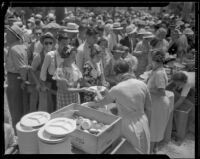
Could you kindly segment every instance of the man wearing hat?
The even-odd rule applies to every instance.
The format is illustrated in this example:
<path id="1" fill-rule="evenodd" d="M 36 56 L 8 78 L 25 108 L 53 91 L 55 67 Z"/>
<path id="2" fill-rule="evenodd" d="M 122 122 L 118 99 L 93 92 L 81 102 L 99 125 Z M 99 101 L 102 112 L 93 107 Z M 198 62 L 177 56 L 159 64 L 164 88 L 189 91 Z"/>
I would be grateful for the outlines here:
<path id="1" fill-rule="evenodd" d="M 24 114 L 28 113 L 28 102 L 25 100 L 28 99 L 26 90 L 24 87 L 25 82 L 27 79 L 27 73 L 30 67 L 28 65 L 28 59 L 27 55 L 26 46 L 22 43 L 23 41 L 23 33 L 21 29 L 16 25 L 12 25 L 11 27 L 7 27 L 7 32 L 6 39 L 9 46 L 9 48 L 5 63 L 6 63 L 5 68 L 7 72 L 7 74 L 8 86 L 6 91 L 7 93 L 8 102 L 11 114 L 13 121 L 14 128 L 16 124 Z M 23 90 L 22 88 L 23 85 Z"/>
<path id="2" fill-rule="evenodd" d="M 121 44 L 128 47 L 129 48 L 129 52 L 131 53 L 133 52 L 138 41 L 137 42 L 136 35 L 137 27 L 132 25 L 130 25 L 126 27 L 126 32 L 127 36 L 126 36 L 121 40 L 120 41 Z"/>
<path id="3" fill-rule="evenodd" d="M 125 52 L 124 47 L 120 44 L 118 44 L 114 46 L 112 51 L 111 52 L 113 56 L 112 57 L 109 61 L 107 65 L 105 67 L 104 72 L 106 81 L 108 81 L 111 87 L 112 87 L 118 83 L 119 82 L 116 77 L 116 73 L 115 75 L 113 68 L 114 70 L 114 65 L 118 62 L 123 60 L 122 57 L 122 56 Z"/>
<path id="4" fill-rule="evenodd" d="M 97 43 L 97 38 L 98 32 L 93 28 L 88 28 L 86 32 L 86 39 L 84 43 L 79 46 L 77 50 L 76 63 L 79 68 L 81 71 L 82 73 L 83 71 L 83 66 L 86 61 L 90 60 L 90 55 L 91 49 L 93 45 L 93 44 Z"/>
<path id="5" fill-rule="evenodd" d="M 113 23 L 112 27 L 112 31 L 110 35 L 108 35 L 108 47 L 110 51 L 114 48 L 113 47 L 119 43 L 120 43 L 120 41 L 122 38 L 121 31 L 122 33 L 123 28 L 119 22 L 114 22 L 116 23 Z"/>
<path id="6" fill-rule="evenodd" d="M 147 31 L 145 35 L 143 35 L 143 39 L 137 43 L 137 44 L 134 51 L 133 55 L 137 57 L 138 61 L 138 68 L 136 72 L 136 76 L 138 77 L 142 74 L 143 74 L 150 62 L 150 53 L 151 47 L 150 42 L 155 36 L 151 33 L 147 34 Z"/>
<path id="7" fill-rule="evenodd" d="M 80 27 L 75 23 L 67 23 L 67 26 L 63 29 L 67 34 L 70 41 L 70 44 L 76 47 L 80 46 L 79 45 L 79 42 L 77 38 L 77 36 L 79 32 L 78 28 Z"/>
<path id="8" fill-rule="evenodd" d="M 42 15 L 40 14 L 36 14 L 35 17 L 35 23 L 36 27 L 40 27 L 44 26 L 44 23 L 42 21 Z"/>

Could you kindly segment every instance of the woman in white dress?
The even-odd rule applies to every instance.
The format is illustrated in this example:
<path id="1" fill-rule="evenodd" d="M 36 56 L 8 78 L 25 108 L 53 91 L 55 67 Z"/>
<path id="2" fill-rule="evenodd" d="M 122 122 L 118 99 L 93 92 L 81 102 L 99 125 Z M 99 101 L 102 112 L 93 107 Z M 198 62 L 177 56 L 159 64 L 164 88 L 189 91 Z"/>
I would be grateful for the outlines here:
<path id="1" fill-rule="evenodd" d="M 135 79 L 135 77 L 128 73 L 129 71 L 129 66 L 127 62 L 123 60 L 118 62 L 114 65 L 114 70 L 118 79 L 119 79 L 120 83 L 110 89 L 102 100 L 98 99 L 95 105 L 100 107 L 115 101 L 119 114 L 122 118 L 122 122 L 121 133 L 133 147 L 137 151 L 142 154 L 148 154 L 150 151 L 150 139 L 149 124 L 148 120 L 150 120 L 151 112 L 151 99 L 149 91 L 146 84 L 139 80 Z"/>
<path id="2" fill-rule="evenodd" d="M 152 102 L 152 110 L 151 119 L 150 123 L 151 123 L 150 127 L 151 141 L 151 152 L 155 152 L 155 144 L 163 140 L 165 131 L 170 115 L 171 109 L 172 111 L 171 106 L 173 106 L 172 102 L 173 101 L 168 98 L 170 93 L 173 93 L 171 92 L 165 91 L 168 81 L 167 75 L 163 67 L 163 63 L 165 58 L 165 56 L 164 52 L 160 51 L 157 50 L 152 53 L 152 64 L 153 68 L 151 73 L 147 81 L 147 84 L 151 94 Z"/>

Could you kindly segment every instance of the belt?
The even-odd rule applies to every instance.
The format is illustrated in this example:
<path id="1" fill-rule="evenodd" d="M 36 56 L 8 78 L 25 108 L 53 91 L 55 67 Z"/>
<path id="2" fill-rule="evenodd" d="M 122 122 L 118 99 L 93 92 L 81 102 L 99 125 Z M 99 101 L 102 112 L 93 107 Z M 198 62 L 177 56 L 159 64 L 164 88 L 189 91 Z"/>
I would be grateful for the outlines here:
<path id="1" fill-rule="evenodd" d="M 17 76 L 21 75 L 19 73 L 7 72 L 7 74 L 15 75 L 19 75 Z"/>

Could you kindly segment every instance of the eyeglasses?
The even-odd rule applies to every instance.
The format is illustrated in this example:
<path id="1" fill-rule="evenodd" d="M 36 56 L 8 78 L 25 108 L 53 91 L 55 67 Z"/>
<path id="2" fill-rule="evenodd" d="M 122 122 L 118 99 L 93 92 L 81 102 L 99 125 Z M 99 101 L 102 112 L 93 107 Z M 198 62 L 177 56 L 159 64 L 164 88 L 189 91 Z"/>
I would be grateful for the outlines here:
<path id="1" fill-rule="evenodd" d="M 43 33 L 36 33 L 36 35 L 41 35 Z"/>
<path id="2" fill-rule="evenodd" d="M 45 42 L 44 45 L 52 45 L 54 43 L 52 42 Z"/>

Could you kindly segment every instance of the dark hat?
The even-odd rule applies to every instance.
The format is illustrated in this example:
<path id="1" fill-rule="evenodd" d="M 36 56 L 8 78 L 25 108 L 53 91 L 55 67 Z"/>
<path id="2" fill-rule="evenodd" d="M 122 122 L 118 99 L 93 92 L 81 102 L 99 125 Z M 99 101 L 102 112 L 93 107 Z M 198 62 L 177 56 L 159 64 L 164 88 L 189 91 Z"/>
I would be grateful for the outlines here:
<path id="1" fill-rule="evenodd" d="M 44 34 L 40 37 L 40 41 L 43 45 L 44 39 L 49 38 L 51 38 L 54 42 L 55 44 L 55 39 L 52 33 L 48 32 Z"/>
<path id="2" fill-rule="evenodd" d="M 6 30 L 7 29 L 15 35 L 18 39 L 23 40 L 23 36 L 24 34 L 22 30 L 19 26 L 15 25 L 10 26 L 12 27 L 8 26 L 6 26 Z"/>

